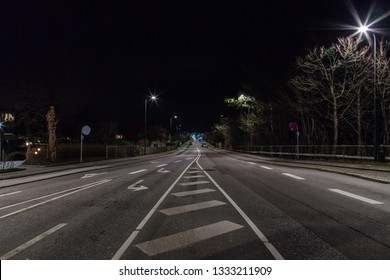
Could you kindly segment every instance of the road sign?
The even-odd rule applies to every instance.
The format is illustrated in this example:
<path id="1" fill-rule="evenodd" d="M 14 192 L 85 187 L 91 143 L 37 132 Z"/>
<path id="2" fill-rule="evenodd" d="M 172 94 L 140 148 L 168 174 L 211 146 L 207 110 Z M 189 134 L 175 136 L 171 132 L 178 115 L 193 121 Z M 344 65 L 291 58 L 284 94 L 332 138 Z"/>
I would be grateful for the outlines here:
<path id="1" fill-rule="evenodd" d="M 298 132 L 298 124 L 295 122 L 290 122 L 289 127 L 290 131 L 297 132 Z"/>

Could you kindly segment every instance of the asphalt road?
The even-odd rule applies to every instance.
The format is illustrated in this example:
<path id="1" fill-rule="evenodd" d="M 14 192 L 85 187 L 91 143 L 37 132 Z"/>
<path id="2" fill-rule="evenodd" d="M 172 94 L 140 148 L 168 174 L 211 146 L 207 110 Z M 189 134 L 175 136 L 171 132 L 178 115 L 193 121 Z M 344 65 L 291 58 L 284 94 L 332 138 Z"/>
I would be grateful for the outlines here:
<path id="1" fill-rule="evenodd" d="M 0 259 L 208 259 L 390 259 L 390 190 L 388 184 L 378 183 L 344 175 L 301 168 L 276 166 L 267 163 L 267 159 L 256 160 L 200 147 L 199 143 L 195 142 L 182 153 L 130 160 L 118 164 L 111 164 L 90 169 L 72 170 L 43 177 L 35 176 L 13 180 L 11 186 L 0 189 Z"/>

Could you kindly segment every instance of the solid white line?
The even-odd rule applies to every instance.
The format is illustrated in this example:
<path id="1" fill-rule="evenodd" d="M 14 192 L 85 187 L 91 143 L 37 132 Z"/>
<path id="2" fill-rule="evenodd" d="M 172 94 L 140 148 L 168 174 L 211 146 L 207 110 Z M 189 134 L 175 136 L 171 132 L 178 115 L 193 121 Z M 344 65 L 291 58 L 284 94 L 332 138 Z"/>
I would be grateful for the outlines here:
<path id="1" fill-rule="evenodd" d="M 219 206 L 224 205 L 227 203 L 215 200 L 210 200 L 212 201 L 208 201 L 199 203 L 190 204 L 176 207 L 168 208 L 160 210 L 158 211 L 166 215 L 170 216 L 200 210 Z"/>
<path id="2" fill-rule="evenodd" d="M 11 195 L 23 192 L 21 191 L 15 191 L 17 192 L 8 193 L 0 195 L 0 197 L 8 196 Z"/>
<path id="3" fill-rule="evenodd" d="M 2 219 L 19 213 L 36 207 L 40 206 L 45 204 L 59 199 L 70 195 L 87 189 L 106 183 L 112 180 L 110 179 L 106 179 L 89 185 L 88 187 L 80 188 L 76 190 L 59 196 L 30 206 L 23 208 L 13 212 L 7 214 L 2 216 L 0 216 L 0 219 Z"/>
<path id="4" fill-rule="evenodd" d="M 287 173 L 282 173 L 283 175 L 293 178 L 297 180 L 307 180 L 304 178 L 300 177 L 293 174 Z"/>
<path id="5" fill-rule="evenodd" d="M 135 174 L 147 171 L 147 169 L 143 169 L 141 170 L 135 171 L 128 173 L 131 174 Z"/>
<path id="6" fill-rule="evenodd" d="M 188 182 L 180 183 L 177 185 L 184 186 L 188 186 L 197 185 L 211 183 L 208 181 L 196 181 L 194 182 Z"/>
<path id="7" fill-rule="evenodd" d="M 163 195 L 157 202 L 141 222 L 138 226 L 137 225 L 136 231 L 140 231 L 148 221 L 155 212 L 160 205 L 168 195 L 177 183 L 187 171 L 190 166 L 196 161 L 199 156 L 200 158 L 200 153 L 185 169 L 179 176 L 172 184 Z M 133 240 L 130 240 L 131 234 L 130 236 L 117 252 L 112 259 L 114 259 L 119 260 L 127 248 L 132 244 Z M 134 233 L 133 231 L 132 236 Z M 120 250 L 121 252 L 118 251 Z"/>
<path id="8" fill-rule="evenodd" d="M 216 223 L 196 228 L 175 234 L 157 239 L 135 245 L 146 254 L 149 256 L 152 256 L 180 248 L 186 247 L 195 243 L 214 237 L 230 232 L 243 228 L 243 226 L 229 221 L 222 221 Z"/>
<path id="9" fill-rule="evenodd" d="M 132 243 L 140 231 L 136 230 L 132 232 L 132 233 L 120 248 L 112 258 L 112 260 L 119 260 L 123 254 L 124 254 L 127 249 Z"/>
<path id="10" fill-rule="evenodd" d="M 274 169 L 267 166 L 260 166 L 261 168 L 269 170 L 273 170 Z"/>
<path id="11" fill-rule="evenodd" d="M 365 202 L 370 204 L 377 205 L 383 204 L 385 203 L 374 200 L 361 196 L 355 194 L 340 190 L 341 189 L 329 189 L 330 191 L 338 193 L 349 197 L 352 198 Z"/>
<path id="12" fill-rule="evenodd" d="M 247 162 L 248 164 L 255 165 L 257 163 L 251 162 Z"/>
<path id="13" fill-rule="evenodd" d="M 169 164 L 163 164 L 156 166 L 157 168 L 162 167 L 167 165 Z"/>
<path id="14" fill-rule="evenodd" d="M 65 223 L 62 223 L 58 225 L 41 234 L 36 237 L 25 243 L 13 250 L 0 257 L 1 260 L 5 260 L 10 258 L 14 256 L 20 252 L 33 245 L 41 240 L 46 237 L 52 234 L 68 224 Z"/>
<path id="15" fill-rule="evenodd" d="M 84 185 L 65 190 L 50 194 L 39 197 L 25 201 L 6 206 L 0 208 L 0 210 L 2 210 L 20 205 L 39 200 L 59 194 L 83 188 L 93 185 L 95 185 L 97 182 L 93 182 L 95 183 L 91 183 Z M 106 181 L 104 180 L 100 181 L 97 181 L 99 182 Z"/>
<path id="16" fill-rule="evenodd" d="M 220 191 L 232 205 L 248 224 L 265 246 L 270 252 L 274 257 L 277 260 L 282 260 L 284 259 L 280 253 L 278 251 L 260 230 L 253 222 L 245 213 L 233 200 L 206 171 L 200 166 L 199 161 L 198 163 L 199 157 L 196 162 L 200 169 L 204 170 L 203 171 L 213 183 Z"/>
<path id="17" fill-rule="evenodd" d="M 190 196 L 193 195 L 202 194 L 216 191 L 213 189 L 206 188 L 204 189 L 199 189 L 191 191 L 187 191 L 181 192 L 172 193 L 171 195 L 178 197 Z"/>

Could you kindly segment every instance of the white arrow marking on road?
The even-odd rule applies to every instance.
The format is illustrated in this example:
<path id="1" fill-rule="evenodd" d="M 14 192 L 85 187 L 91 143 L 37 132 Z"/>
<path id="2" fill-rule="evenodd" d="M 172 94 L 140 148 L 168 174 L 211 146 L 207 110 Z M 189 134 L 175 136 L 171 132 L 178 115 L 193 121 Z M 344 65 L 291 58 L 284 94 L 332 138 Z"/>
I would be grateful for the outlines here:
<path id="1" fill-rule="evenodd" d="M 147 169 L 143 169 L 141 170 L 135 171 L 128 173 L 130 174 L 134 174 L 147 171 Z"/>
<path id="2" fill-rule="evenodd" d="M 86 174 L 82 177 L 80 178 L 89 178 L 99 175 L 105 174 L 108 172 L 104 172 L 102 173 L 98 173 Z"/>
<path id="3" fill-rule="evenodd" d="M 167 170 L 166 170 L 163 168 L 160 169 L 156 172 L 163 173 L 167 173 L 171 171 Z"/>
<path id="4" fill-rule="evenodd" d="M 149 188 L 141 185 L 139 187 L 135 187 L 138 185 L 144 181 L 145 180 L 140 180 L 135 183 L 129 186 L 128 189 L 134 191 L 132 192 L 144 190 L 148 189 Z"/>

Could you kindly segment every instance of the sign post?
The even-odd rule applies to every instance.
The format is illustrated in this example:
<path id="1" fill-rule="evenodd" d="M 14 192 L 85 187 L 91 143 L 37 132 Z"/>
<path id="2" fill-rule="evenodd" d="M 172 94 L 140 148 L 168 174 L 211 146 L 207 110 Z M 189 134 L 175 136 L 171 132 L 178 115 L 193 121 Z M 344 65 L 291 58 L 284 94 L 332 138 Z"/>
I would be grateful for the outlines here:
<path id="1" fill-rule="evenodd" d="M 91 130 L 91 128 L 87 125 L 86 125 L 82 127 L 81 132 L 80 153 L 80 163 L 82 163 L 83 157 L 83 142 L 84 136 L 86 136 L 90 134 Z"/>
<path id="2" fill-rule="evenodd" d="M 289 127 L 290 131 L 295 132 L 296 134 L 296 158 L 299 159 L 299 138 L 300 132 L 299 134 L 298 124 L 295 122 L 290 122 Z"/>

